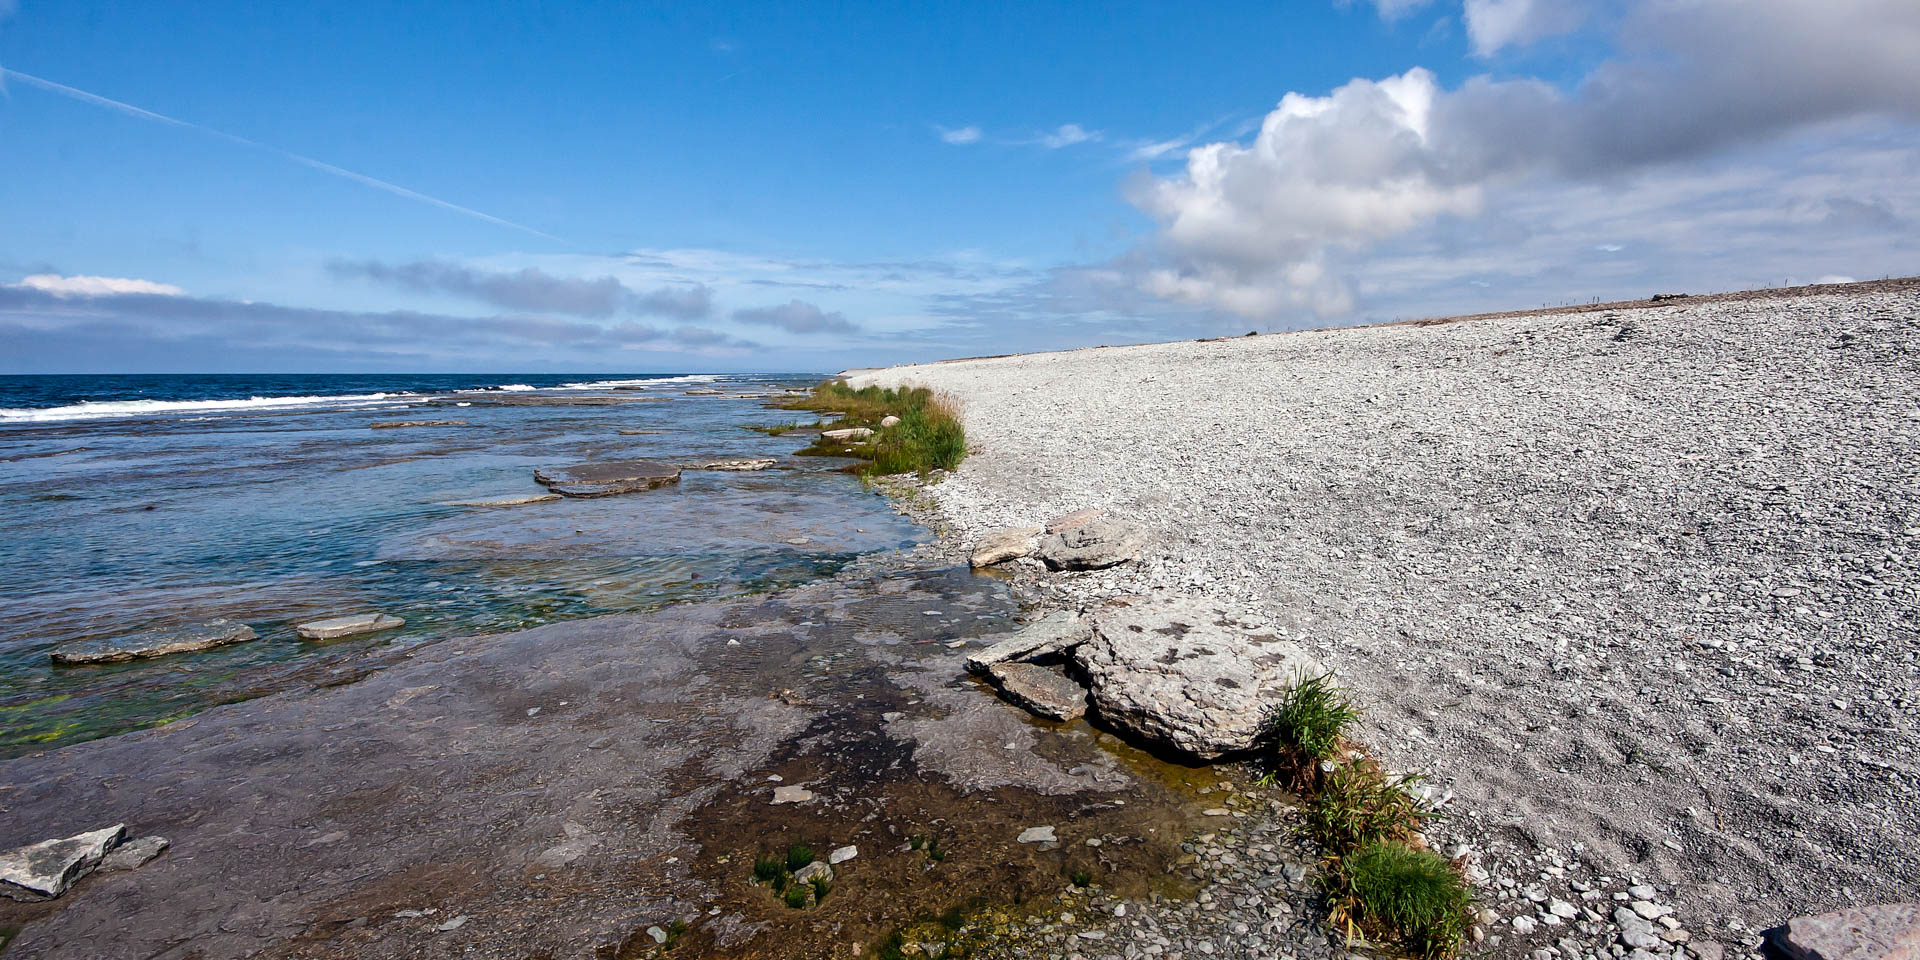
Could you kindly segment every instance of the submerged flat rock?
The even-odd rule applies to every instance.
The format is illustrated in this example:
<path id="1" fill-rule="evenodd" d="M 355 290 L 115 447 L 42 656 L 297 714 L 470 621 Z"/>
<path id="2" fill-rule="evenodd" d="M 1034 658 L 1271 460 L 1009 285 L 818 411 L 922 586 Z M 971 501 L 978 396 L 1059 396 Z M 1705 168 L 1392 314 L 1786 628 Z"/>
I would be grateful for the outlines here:
<path id="1" fill-rule="evenodd" d="M 776 463 L 775 458 L 738 458 L 707 461 L 688 465 L 687 469 L 734 472 L 748 472 L 768 469 Z"/>
<path id="2" fill-rule="evenodd" d="M 487 500 L 465 501 L 452 502 L 448 505 L 457 506 L 484 507 L 506 507 L 545 502 L 553 502 L 563 499 L 559 494 L 545 494 Z"/>
<path id="3" fill-rule="evenodd" d="M 18 901 L 37 901 L 55 898 L 67 891 L 71 884 L 94 870 L 108 853 L 125 838 L 126 830 L 123 823 L 111 827 L 61 839 L 48 840 L 0 854 L 0 894 Z"/>
<path id="4" fill-rule="evenodd" d="M 377 421 L 369 424 L 370 429 L 393 429 L 427 427 L 443 427 L 464 426 L 468 425 L 468 421 L 461 419 L 445 419 L 441 420 L 399 420 Z"/>
<path id="5" fill-rule="evenodd" d="M 535 480 L 557 494 L 573 497 L 597 497 L 649 490 L 678 482 L 682 468 L 670 464 L 643 460 L 619 460 L 576 464 L 567 466 L 537 468 L 534 473 Z"/>
<path id="6" fill-rule="evenodd" d="M 1005 699 L 1039 716 L 1060 721 L 1076 719 L 1086 713 L 1088 695 L 1086 689 L 1057 669 L 1029 663 L 998 663 L 989 668 L 988 674 Z"/>
<path id="7" fill-rule="evenodd" d="M 104 664 L 197 651 L 255 639 L 257 635 L 248 625 L 222 618 L 199 624 L 155 630 L 122 637 L 90 640 L 61 645 L 49 652 L 52 663 L 65 665 Z"/>
<path id="8" fill-rule="evenodd" d="M 381 613 L 368 613 L 331 618 L 298 625 L 297 630 L 300 637 L 311 640 L 323 640 L 387 630 L 404 626 L 405 619 Z"/>

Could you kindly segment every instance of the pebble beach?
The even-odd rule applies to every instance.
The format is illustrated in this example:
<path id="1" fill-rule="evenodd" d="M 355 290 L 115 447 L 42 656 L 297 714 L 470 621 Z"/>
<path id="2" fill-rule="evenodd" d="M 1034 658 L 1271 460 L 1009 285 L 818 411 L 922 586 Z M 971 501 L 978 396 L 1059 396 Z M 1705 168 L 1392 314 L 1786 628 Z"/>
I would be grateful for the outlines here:
<path id="1" fill-rule="evenodd" d="M 925 385 L 961 404 L 971 455 L 958 471 L 921 491 L 956 552 L 994 528 L 1028 525 L 1071 510 L 1101 506 L 1150 530 L 1141 562 L 1087 573 L 1044 574 L 1029 560 L 1014 575 L 1027 600 L 1045 609 L 1087 611 L 1117 598 L 1170 592 L 1233 605 L 1309 648 L 1367 708 L 1359 739 L 1387 765 L 1416 774 L 1443 816 L 1428 828 L 1434 847 L 1467 859 L 1481 899 L 1477 951 L 1512 957 L 1741 956 L 1758 948 L 1760 930 L 1809 913 L 1914 899 L 1920 888 L 1920 575 L 1920 283 L 1894 282 L 1369 327 L 945 362 L 858 373 L 852 384 Z M 1065 931 L 1041 949 L 1064 956 L 1247 955 L 1267 918 L 1254 903 L 1238 918 L 1208 908 L 1174 935 L 1106 914 L 1093 940 Z M 1256 955 L 1323 953 L 1327 938 L 1290 934 L 1269 925 Z"/>

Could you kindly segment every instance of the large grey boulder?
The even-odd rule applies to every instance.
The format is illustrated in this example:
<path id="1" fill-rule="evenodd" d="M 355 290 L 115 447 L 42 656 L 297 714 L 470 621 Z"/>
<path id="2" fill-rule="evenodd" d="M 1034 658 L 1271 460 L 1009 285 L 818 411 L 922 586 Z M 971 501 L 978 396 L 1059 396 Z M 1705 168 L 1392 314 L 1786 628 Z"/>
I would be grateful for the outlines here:
<path id="1" fill-rule="evenodd" d="M 1065 611 L 1058 611 L 1028 625 L 968 657 L 966 664 L 969 671 L 985 674 L 992 665 L 1010 661 L 1035 659 L 1064 652 L 1084 642 L 1092 636 L 1092 626 L 1081 617 Z"/>
<path id="2" fill-rule="evenodd" d="M 1781 926 L 1766 931 L 1766 946 L 1772 955 L 1790 960 L 1913 960 L 1920 957 L 1920 902 L 1843 909 L 1820 915 L 1796 918 Z"/>
<path id="3" fill-rule="evenodd" d="M 1146 545 L 1146 531 L 1136 524 L 1110 517 L 1102 516 L 1046 536 L 1039 541 L 1037 553 L 1051 570 L 1084 570 L 1110 567 L 1137 559 Z"/>
<path id="4" fill-rule="evenodd" d="M 398 628 L 405 625 L 405 619 L 381 613 L 367 613 L 339 617 L 299 624 L 296 629 L 301 638 L 311 640 L 325 640 Z"/>
<path id="5" fill-rule="evenodd" d="M 1321 670 L 1298 644 L 1236 619 L 1211 604 L 1191 600 L 1155 598 L 1103 609 L 1093 617 L 1093 636 L 1075 650 L 1075 659 L 1088 679 L 1091 700 L 1103 720 L 1133 734 L 1207 759 L 1255 747 L 1261 736 L 1264 714 L 1286 687 L 1300 676 L 1317 675 Z"/>
<path id="6" fill-rule="evenodd" d="M 62 645 L 51 650 L 49 656 L 53 663 L 63 665 L 104 664 L 202 650 L 255 639 L 258 634 L 245 624 L 222 618 L 199 624 L 149 631 L 123 637 L 82 641 Z"/>
<path id="7" fill-rule="evenodd" d="M 1040 536 L 1045 532 L 1040 526 L 998 528 L 981 535 L 970 556 L 970 565 L 976 568 L 989 566 L 1009 560 L 1031 556 L 1037 548 Z"/>
<path id="8" fill-rule="evenodd" d="M 679 482 L 681 469 L 671 464 L 640 460 L 623 460 L 575 464 L 570 466 L 537 468 L 534 473 L 535 480 L 552 491 L 565 496 L 584 498 L 608 496 L 652 489 Z"/>
<path id="9" fill-rule="evenodd" d="M 1036 715 L 1058 721 L 1072 720 L 1084 715 L 1087 708 L 1087 689 L 1058 669 L 1027 663 L 997 663 L 988 668 L 987 674 L 1004 698 Z"/>
<path id="10" fill-rule="evenodd" d="M 48 840 L 0 854 L 0 895 L 19 901 L 42 901 L 60 896 L 75 882 L 98 867 L 106 855 L 126 837 L 125 824 L 117 824 L 111 827 L 62 839 Z"/>

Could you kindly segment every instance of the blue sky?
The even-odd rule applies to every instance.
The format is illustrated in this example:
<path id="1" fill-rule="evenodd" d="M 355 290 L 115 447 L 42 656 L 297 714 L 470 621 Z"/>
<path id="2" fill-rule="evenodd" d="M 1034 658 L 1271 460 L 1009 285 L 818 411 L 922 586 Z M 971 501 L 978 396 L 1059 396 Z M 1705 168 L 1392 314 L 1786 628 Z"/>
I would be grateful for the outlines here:
<path id="1" fill-rule="evenodd" d="M 1334 324 L 1578 300 L 1913 273 L 1920 248 L 1920 6 L 1901 0 L 1622 0 L 1400 0 L 1315 4 L 1117 5 L 668 5 L 110 4 L 0 0 L 0 372 L 816 369 Z"/>

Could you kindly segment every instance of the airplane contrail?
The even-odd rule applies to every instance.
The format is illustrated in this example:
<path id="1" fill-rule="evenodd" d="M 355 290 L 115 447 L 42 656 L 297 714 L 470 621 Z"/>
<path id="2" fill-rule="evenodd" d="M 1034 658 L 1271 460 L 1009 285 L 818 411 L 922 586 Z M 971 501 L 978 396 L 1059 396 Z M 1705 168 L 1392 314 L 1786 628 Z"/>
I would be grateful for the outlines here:
<path id="1" fill-rule="evenodd" d="M 402 197 L 431 205 L 558 242 L 565 242 L 559 238 L 533 228 L 431 196 L 385 181 L 336 166 L 277 147 L 195 123 L 167 116 L 126 103 L 8 68 L 0 67 L 0 79 L 13 79 L 56 94 L 139 118 L 190 129 L 240 145 L 273 153 L 313 169 Z"/>

